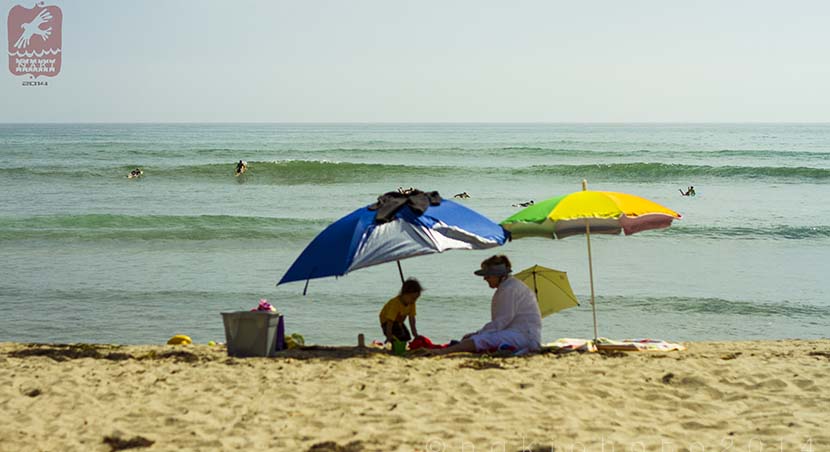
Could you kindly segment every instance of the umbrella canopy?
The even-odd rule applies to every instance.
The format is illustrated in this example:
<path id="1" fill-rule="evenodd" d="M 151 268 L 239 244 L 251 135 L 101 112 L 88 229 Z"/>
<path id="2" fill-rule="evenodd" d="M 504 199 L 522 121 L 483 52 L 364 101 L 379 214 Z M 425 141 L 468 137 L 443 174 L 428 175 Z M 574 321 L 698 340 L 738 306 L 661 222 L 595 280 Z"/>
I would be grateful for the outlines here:
<path id="1" fill-rule="evenodd" d="M 664 228 L 670 226 L 673 220 L 682 218 L 680 214 L 654 202 L 634 195 L 614 192 L 586 190 L 548 199 L 526 208 L 504 220 L 501 224 L 511 232 L 513 238 L 532 236 L 563 238 L 573 235 L 586 233 L 586 224 L 592 234 L 619 234 L 623 231 L 627 235 L 650 229 Z"/>
<path id="2" fill-rule="evenodd" d="M 440 204 L 430 206 L 421 214 L 408 205 L 401 206 L 389 221 L 376 219 L 376 211 L 367 206 L 356 210 L 330 225 L 313 239 L 277 284 L 330 276 L 341 276 L 357 269 L 416 256 L 442 252 L 455 249 L 485 249 L 503 245 L 508 237 L 507 232 L 499 225 L 473 210 L 449 200 L 440 200 Z"/>
<path id="3" fill-rule="evenodd" d="M 567 308 L 575 307 L 579 305 L 578 301 L 572 290 L 567 277 L 568 273 L 537 265 L 535 265 L 514 275 L 514 277 L 522 281 L 535 293 L 540 309 L 543 318 L 549 315 Z"/>
<path id="4" fill-rule="evenodd" d="M 578 234 L 585 234 L 587 243 L 594 331 L 594 338 L 598 337 L 590 239 L 591 233 L 616 234 L 623 232 L 627 235 L 650 229 L 664 228 L 670 226 L 673 220 L 682 218 L 680 214 L 652 201 L 633 195 L 623 193 L 587 190 L 587 181 L 583 181 L 583 191 L 551 198 L 526 208 L 501 222 L 502 226 L 510 232 L 513 238 L 533 237 L 562 238 Z"/>

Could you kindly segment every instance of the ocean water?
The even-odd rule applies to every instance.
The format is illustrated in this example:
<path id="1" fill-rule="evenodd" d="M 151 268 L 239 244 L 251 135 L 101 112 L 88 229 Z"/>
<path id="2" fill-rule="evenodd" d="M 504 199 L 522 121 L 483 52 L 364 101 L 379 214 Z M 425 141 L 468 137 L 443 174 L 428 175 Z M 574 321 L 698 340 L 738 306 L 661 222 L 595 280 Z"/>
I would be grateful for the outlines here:
<path id="1" fill-rule="evenodd" d="M 78 124 L 32 125 L 0 124 L 0 341 L 143 343 L 161 343 L 174 334 L 188 334 L 199 342 L 225 340 L 220 312 L 252 308 L 265 297 L 286 315 L 287 330 L 318 344 L 353 344 L 358 333 L 380 339 L 376 313 L 400 287 L 397 267 L 392 263 L 356 271 L 343 277 L 312 280 L 306 297 L 301 283 L 274 285 L 308 242 L 329 223 L 399 186 L 438 191 L 446 197 L 465 190 L 473 196 L 462 203 L 498 222 L 517 211 L 513 204 L 578 191 L 584 178 L 592 189 L 628 192 L 652 199 L 684 215 L 671 228 L 628 236 L 593 236 L 592 245 L 600 335 L 614 338 L 647 337 L 671 340 L 708 340 L 828 337 L 830 327 L 830 125 L 792 124 Z M 418 330 L 440 343 L 476 329 L 488 320 L 491 289 L 472 273 L 481 260 L 496 252 L 508 254 L 517 270 L 537 263 L 565 271 L 582 305 L 544 319 L 543 339 L 593 336 L 585 237 L 578 236 L 556 241 L 537 238 L 515 240 L 496 250 L 450 252 L 402 261 L 405 275 L 419 278 L 427 290 L 418 303 Z M 238 159 L 249 161 L 249 172 L 238 179 L 231 174 Z M 694 184 L 697 197 L 681 197 L 677 190 Z M 137 181 L 124 177 L 137 166 L 146 174 Z"/>

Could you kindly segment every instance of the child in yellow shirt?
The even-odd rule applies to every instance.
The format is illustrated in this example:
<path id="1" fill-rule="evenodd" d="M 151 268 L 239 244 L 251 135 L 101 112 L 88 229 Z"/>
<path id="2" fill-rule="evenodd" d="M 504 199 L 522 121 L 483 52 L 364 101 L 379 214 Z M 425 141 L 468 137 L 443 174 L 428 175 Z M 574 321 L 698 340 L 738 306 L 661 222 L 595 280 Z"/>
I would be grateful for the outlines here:
<path id="1" fill-rule="evenodd" d="M 387 342 L 391 342 L 395 340 L 407 342 L 418 336 L 415 317 L 416 315 L 416 301 L 420 296 L 423 289 L 418 281 L 413 278 L 409 278 L 403 284 L 399 295 L 389 300 L 384 306 L 379 314 L 381 327 Z M 404 319 L 408 317 L 412 332 L 411 336 L 409 331 L 404 324 Z"/>

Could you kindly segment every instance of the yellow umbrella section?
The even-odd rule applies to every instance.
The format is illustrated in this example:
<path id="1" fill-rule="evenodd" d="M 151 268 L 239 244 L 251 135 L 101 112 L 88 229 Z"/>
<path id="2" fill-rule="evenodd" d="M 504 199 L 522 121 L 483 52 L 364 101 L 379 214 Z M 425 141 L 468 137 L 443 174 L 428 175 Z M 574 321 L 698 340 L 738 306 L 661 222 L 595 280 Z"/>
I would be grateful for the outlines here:
<path id="1" fill-rule="evenodd" d="M 580 191 L 564 197 L 550 212 L 547 217 L 554 221 L 586 218 L 584 217 L 603 218 L 618 218 L 622 215 L 629 217 L 637 217 L 652 214 L 663 214 L 677 218 L 681 218 L 678 213 L 652 201 L 638 196 L 624 193 L 604 191 Z"/>
<path id="2" fill-rule="evenodd" d="M 578 306 L 579 302 L 573 292 L 566 274 L 568 273 L 537 265 L 535 265 L 514 275 L 514 277 L 522 281 L 535 293 L 540 309 L 543 318 L 561 310 Z"/>

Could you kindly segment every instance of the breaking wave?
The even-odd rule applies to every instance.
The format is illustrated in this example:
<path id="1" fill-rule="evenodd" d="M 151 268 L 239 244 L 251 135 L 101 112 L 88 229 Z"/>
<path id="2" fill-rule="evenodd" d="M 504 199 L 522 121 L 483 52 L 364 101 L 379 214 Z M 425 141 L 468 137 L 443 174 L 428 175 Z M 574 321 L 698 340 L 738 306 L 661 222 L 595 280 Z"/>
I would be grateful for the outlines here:
<path id="1" fill-rule="evenodd" d="M 723 178 L 733 180 L 766 180 L 787 182 L 825 183 L 830 181 L 830 169 L 809 167 L 751 166 L 718 166 L 638 162 L 626 163 L 560 165 L 535 165 L 515 168 L 366 163 L 336 162 L 320 160 L 249 161 L 249 169 L 242 177 L 246 183 L 277 185 L 352 183 L 406 177 L 483 177 L 498 178 L 508 174 L 515 176 L 585 178 L 593 180 L 646 182 L 695 178 Z M 142 166 L 145 180 L 187 180 L 198 179 L 204 182 L 227 182 L 233 180 L 234 164 L 209 164 L 177 166 Z M 0 175 L 11 177 L 89 178 L 122 179 L 137 165 L 123 165 L 116 167 L 67 168 L 63 167 L 24 167 L 0 169 Z"/>
<path id="2" fill-rule="evenodd" d="M 149 240 L 216 240 L 227 239 L 242 240 L 261 239 L 308 240 L 330 224 L 330 220 L 231 216 L 215 215 L 191 216 L 139 216 L 104 214 L 88 214 L 86 215 L 69 215 L 39 216 L 15 219 L 0 219 L 0 240 Z"/>

